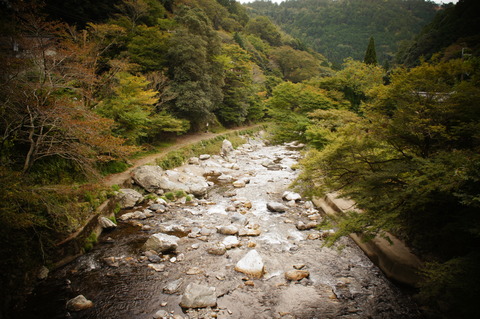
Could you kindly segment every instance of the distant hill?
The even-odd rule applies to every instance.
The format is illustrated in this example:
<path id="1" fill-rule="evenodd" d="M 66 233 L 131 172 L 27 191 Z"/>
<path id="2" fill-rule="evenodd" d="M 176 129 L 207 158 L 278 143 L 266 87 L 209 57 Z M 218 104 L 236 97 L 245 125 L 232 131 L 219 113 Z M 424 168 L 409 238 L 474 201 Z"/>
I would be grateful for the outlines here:
<path id="1" fill-rule="evenodd" d="M 449 59 L 462 57 L 462 54 L 472 54 L 478 56 L 480 53 L 480 1 L 476 0 L 461 0 L 455 5 L 446 5 L 444 10 L 439 11 L 432 22 L 423 28 L 419 35 L 411 42 L 409 46 L 399 52 L 398 61 L 411 67 L 418 64 L 421 56 L 428 60 L 435 54 L 438 53 L 445 59 Z"/>
<path id="2" fill-rule="evenodd" d="M 336 65 L 341 64 L 345 58 L 351 57 L 362 61 L 370 37 L 374 36 L 379 64 L 392 59 L 395 55 L 402 42 L 410 40 L 421 31 L 422 27 L 431 22 L 440 6 L 432 2 L 423 0 L 290 0 L 277 5 L 269 1 L 256 1 L 247 5 L 252 14 L 256 14 L 269 16 L 285 31 L 306 43 L 325 56 Z"/>

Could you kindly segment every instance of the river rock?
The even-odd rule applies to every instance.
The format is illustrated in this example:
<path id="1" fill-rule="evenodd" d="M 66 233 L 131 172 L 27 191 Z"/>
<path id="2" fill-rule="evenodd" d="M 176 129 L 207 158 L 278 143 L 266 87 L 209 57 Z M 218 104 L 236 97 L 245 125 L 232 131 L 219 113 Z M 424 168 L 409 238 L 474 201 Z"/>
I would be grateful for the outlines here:
<path id="1" fill-rule="evenodd" d="M 229 157 L 234 150 L 232 143 L 229 140 L 225 139 L 224 139 L 222 143 L 221 154 L 224 157 Z"/>
<path id="2" fill-rule="evenodd" d="M 211 157 L 211 155 L 207 154 L 201 154 L 199 157 L 199 159 L 203 161 L 206 160 L 210 159 Z"/>
<path id="3" fill-rule="evenodd" d="M 132 189 L 120 189 L 120 190 L 116 197 L 120 206 L 120 208 L 124 209 L 133 207 L 139 202 L 143 199 L 143 196 L 138 192 Z"/>
<path id="4" fill-rule="evenodd" d="M 107 258 L 103 258 L 103 260 L 108 266 L 116 268 L 119 267 L 119 259 L 118 259 L 114 257 L 105 257 Z"/>
<path id="5" fill-rule="evenodd" d="M 214 244 L 207 248 L 207 252 L 210 254 L 215 255 L 223 255 L 226 253 L 226 249 L 225 245 L 221 244 Z"/>
<path id="6" fill-rule="evenodd" d="M 49 273 L 49 269 L 47 267 L 43 266 L 42 266 L 38 272 L 37 277 L 37 279 L 42 280 L 46 279 L 48 277 Z"/>
<path id="7" fill-rule="evenodd" d="M 246 184 L 245 180 L 241 179 L 236 181 L 235 181 L 231 184 L 236 188 L 242 188 L 246 186 Z"/>
<path id="8" fill-rule="evenodd" d="M 217 227 L 217 232 L 224 235 L 233 235 L 237 234 L 239 230 L 238 229 L 236 226 L 232 225 L 227 225 L 229 226 L 222 226 L 218 228 Z"/>
<path id="9" fill-rule="evenodd" d="M 152 211 L 162 213 L 166 211 L 167 209 L 167 207 L 163 204 L 156 203 L 156 204 L 151 205 L 147 208 L 150 209 Z"/>
<path id="10" fill-rule="evenodd" d="M 153 316 L 154 319 L 158 319 L 169 318 L 170 314 L 165 310 L 158 310 Z"/>
<path id="11" fill-rule="evenodd" d="M 199 165 L 200 163 L 200 159 L 197 157 L 191 157 L 190 159 L 189 157 L 188 164 L 193 165 Z"/>
<path id="12" fill-rule="evenodd" d="M 232 223 L 237 223 L 241 225 L 246 225 L 248 221 L 246 216 L 242 214 L 238 213 L 240 212 L 235 212 L 231 217 L 230 219 Z"/>
<path id="13" fill-rule="evenodd" d="M 301 196 L 300 194 L 288 191 L 285 191 L 282 196 L 283 199 L 287 201 L 297 201 L 301 200 Z"/>
<path id="14" fill-rule="evenodd" d="M 281 203 L 275 202 L 270 202 L 266 204 L 267 208 L 269 211 L 282 213 L 288 210 L 288 207 Z"/>
<path id="15" fill-rule="evenodd" d="M 132 177 L 134 182 L 149 192 L 154 192 L 161 188 L 161 182 L 163 178 L 164 170 L 160 166 L 152 165 L 144 165 L 135 169 L 132 173 Z"/>
<path id="16" fill-rule="evenodd" d="M 216 288 L 198 284 L 194 283 L 190 283 L 186 288 L 181 300 L 180 306 L 184 308 L 199 308 L 212 307 L 216 306 L 217 302 L 216 293 Z"/>
<path id="17" fill-rule="evenodd" d="M 222 242 L 226 249 L 229 249 L 234 248 L 240 246 L 240 242 L 236 236 L 227 236 Z"/>
<path id="18" fill-rule="evenodd" d="M 157 272 L 163 272 L 165 270 L 166 266 L 164 264 L 154 263 L 149 263 L 151 264 L 146 265 L 150 268 L 156 271 Z"/>
<path id="19" fill-rule="evenodd" d="M 299 281 L 305 278 L 309 277 L 310 274 L 309 271 L 305 270 L 291 270 L 293 271 L 289 271 L 285 272 L 285 279 L 289 280 L 290 281 Z"/>
<path id="20" fill-rule="evenodd" d="M 178 242 L 179 238 L 174 236 L 168 235 L 161 233 L 157 233 L 148 238 L 146 242 L 143 247 L 143 250 L 154 250 L 158 252 L 175 251 L 178 246 Z"/>
<path id="21" fill-rule="evenodd" d="M 179 278 L 179 279 L 170 282 L 163 288 L 163 292 L 167 294 L 173 294 L 178 291 L 183 282 L 183 278 Z"/>
<path id="22" fill-rule="evenodd" d="M 306 224 L 304 222 L 300 221 L 296 224 L 296 228 L 299 230 L 307 230 L 311 229 L 316 228 L 318 224 L 315 221 L 309 222 Z"/>
<path id="23" fill-rule="evenodd" d="M 251 250 L 241 259 L 237 263 L 235 267 L 236 271 L 244 273 L 251 276 L 259 278 L 263 276 L 264 270 L 264 265 L 263 261 L 261 257 L 256 250 Z"/>
<path id="24" fill-rule="evenodd" d="M 242 237 L 249 236 L 259 236 L 261 233 L 260 229 L 253 229 L 245 228 L 247 229 L 243 229 L 239 230 L 238 235 Z"/>
<path id="25" fill-rule="evenodd" d="M 111 220 L 105 217 L 101 216 L 100 218 L 99 216 L 99 222 L 100 226 L 104 229 L 113 229 L 117 227 L 117 225 Z"/>
<path id="26" fill-rule="evenodd" d="M 89 300 L 88 300 L 82 295 L 78 295 L 78 296 L 74 298 L 69 300 L 66 305 L 67 310 L 72 311 L 79 311 L 93 307 L 93 302 Z"/>

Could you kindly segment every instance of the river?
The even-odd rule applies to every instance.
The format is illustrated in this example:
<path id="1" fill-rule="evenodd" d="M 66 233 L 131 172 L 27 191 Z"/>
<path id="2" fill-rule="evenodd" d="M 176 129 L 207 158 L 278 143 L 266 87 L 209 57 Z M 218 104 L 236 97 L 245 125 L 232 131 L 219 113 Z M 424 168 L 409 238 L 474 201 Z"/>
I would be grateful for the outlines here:
<path id="1" fill-rule="evenodd" d="M 142 220 L 120 221 L 116 229 L 102 234 L 97 245 L 89 252 L 71 263 L 51 273 L 49 277 L 36 288 L 29 301 L 24 318 L 96 318 L 109 319 L 154 318 L 155 314 L 169 318 L 323 318 L 421 318 L 418 308 L 410 297 L 389 281 L 381 272 L 349 238 L 342 238 L 332 247 L 324 247 L 322 238 L 327 232 L 315 229 L 299 230 L 298 223 L 317 223 L 323 218 L 308 201 L 300 200 L 288 203 L 281 198 L 299 172 L 291 167 L 301 158 L 299 150 L 285 145 L 267 146 L 260 140 L 251 140 L 249 144 L 236 150 L 229 164 L 217 155 L 199 164 L 214 167 L 223 174 L 219 181 L 217 173 L 208 176 L 213 185 L 205 198 L 186 203 L 178 202 L 170 203 L 167 211 Z M 186 309 L 178 306 L 188 283 L 196 283 L 215 288 L 217 306 L 197 309 Z M 151 234 L 162 232 L 179 237 L 177 251 L 159 256 L 147 256 L 142 247 Z M 252 250 L 257 251 L 263 261 L 265 273 L 260 278 L 254 278 L 235 270 L 238 261 Z M 224 241 L 227 236 L 217 232 L 217 227 L 232 225 L 252 236 L 230 236 L 234 247 L 219 255 L 208 253 L 207 249 Z M 67 300 L 81 294 L 94 303 L 92 308 L 76 312 L 68 312 L 65 307 Z M 296 269 L 308 271 L 308 276 L 300 280 L 286 280 L 284 273 Z M 285 213 L 273 212 L 266 208 L 271 201 L 289 205 Z M 241 180 L 247 184 L 233 186 L 232 181 Z"/>

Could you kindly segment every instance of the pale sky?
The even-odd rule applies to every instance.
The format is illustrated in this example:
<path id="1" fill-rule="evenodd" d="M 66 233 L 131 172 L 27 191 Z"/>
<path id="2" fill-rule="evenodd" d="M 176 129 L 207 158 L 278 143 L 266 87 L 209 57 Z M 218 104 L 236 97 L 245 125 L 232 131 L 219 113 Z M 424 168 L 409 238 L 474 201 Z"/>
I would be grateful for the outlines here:
<path id="1" fill-rule="evenodd" d="M 448 3 L 453 2 L 451 3 L 456 3 L 459 1 L 457 0 L 434 0 L 432 1 L 440 4 L 444 3 Z M 256 1 L 254 0 L 236 0 L 241 3 L 246 3 Z M 279 3 L 285 1 L 283 0 L 271 0 L 272 2 Z"/>

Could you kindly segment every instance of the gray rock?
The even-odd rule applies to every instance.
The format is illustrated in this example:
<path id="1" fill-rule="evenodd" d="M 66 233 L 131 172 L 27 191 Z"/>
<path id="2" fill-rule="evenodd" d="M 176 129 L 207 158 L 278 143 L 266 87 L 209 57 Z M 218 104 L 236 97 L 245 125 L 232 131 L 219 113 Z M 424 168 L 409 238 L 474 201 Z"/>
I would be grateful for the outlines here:
<path id="1" fill-rule="evenodd" d="M 120 189 L 120 190 L 116 197 L 120 206 L 122 209 L 135 207 L 134 206 L 143 199 L 143 196 L 138 192 L 132 189 Z"/>
<path id="2" fill-rule="evenodd" d="M 247 222 L 248 221 L 246 216 L 237 212 L 235 212 L 231 217 L 231 222 L 240 224 L 241 225 L 245 225 Z"/>
<path id="3" fill-rule="evenodd" d="M 222 141 L 221 155 L 224 157 L 229 157 L 234 150 L 232 143 L 228 140 L 226 139 Z"/>
<path id="4" fill-rule="evenodd" d="M 222 242 L 226 249 L 229 249 L 234 248 L 240 246 L 240 242 L 236 236 L 227 236 Z"/>
<path id="5" fill-rule="evenodd" d="M 165 205 L 161 204 L 154 204 L 148 207 L 148 208 L 153 211 L 158 212 L 162 212 L 162 213 L 166 211 L 167 209 Z"/>
<path id="6" fill-rule="evenodd" d="M 306 224 L 304 222 L 300 221 L 296 224 L 296 228 L 299 230 L 307 230 L 311 229 L 316 228 L 318 224 L 315 221 L 309 222 Z"/>
<path id="7" fill-rule="evenodd" d="M 179 238 L 174 236 L 168 235 L 162 233 L 158 233 L 153 235 L 146 241 L 146 242 L 143 247 L 143 250 L 154 250 L 158 252 L 174 251 L 176 250 L 178 246 L 178 242 Z"/>
<path id="8" fill-rule="evenodd" d="M 283 199 L 287 201 L 298 201 L 302 198 L 300 194 L 288 191 L 285 191 L 282 196 Z"/>
<path id="9" fill-rule="evenodd" d="M 163 178 L 164 170 L 160 166 L 150 165 L 146 165 L 136 168 L 132 173 L 132 177 L 135 183 L 145 189 L 149 192 L 154 192 L 157 190 L 162 188 L 161 183 Z"/>
<path id="10" fill-rule="evenodd" d="M 93 307 L 93 302 L 89 300 L 88 300 L 82 295 L 78 295 L 78 296 L 74 298 L 69 300 L 66 305 L 67 310 L 72 311 L 79 311 Z"/>
<path id="11" fill-rule="evenodd" d="M 173 294 L 178 291 L 183 282 L 183 278 L 179 278 L 179 279 L 170 282 L 163 288 L 163 292 L 167 294 Z"/>
<path id="12" fill-rule="evenodd" d="M 193 165 L 199 165 L 200 163 L 200 159 L 197 157 L 192 157 L 188 160 L 188 164 Z"/>
<path id="13" fill-rule="evenodd" d="M 261 257 L 256 250 L 251 250 L 241 259 L 237 263 L 235 267 L 236 271 L 244 273 L 253 277 L 259 278 L 263 276 L 264 272 L 264 265 L 263 261 Z"/>
<path id="14" fill-rule="evenodd" d="M 282 213 L 288 210 L 288 207 L 281 203 L 275 202 L 270 202 L 266 204 L 268 210 L 272 211 L 273 212 L 277 212 Z"/>
<path id="15" fill-rule="evenodd" d="M 117 225 L 111 220 L 105 217 L 101 216 L 100 218 L 99 216 L 99 222 L 100 226 L 104 229 L 113 229 L 117 227 Z"/>
<path id="16" fill-rule="evenodd" d="M 180 306 L 184 308 L 198 308 L 213 307 L 217 305 L 216 291 L 215 287 L 210 287 L 193 283 L 190 283 L 186 288 L 181 300 Z"/>
<path id="17" fill-rule="evenodd" d="M 211 157 L 211 155 L 207 154 L 201 154 L 199 157 L 199 159 L 203 161 L 206 160 L 210 159 Z"/>

